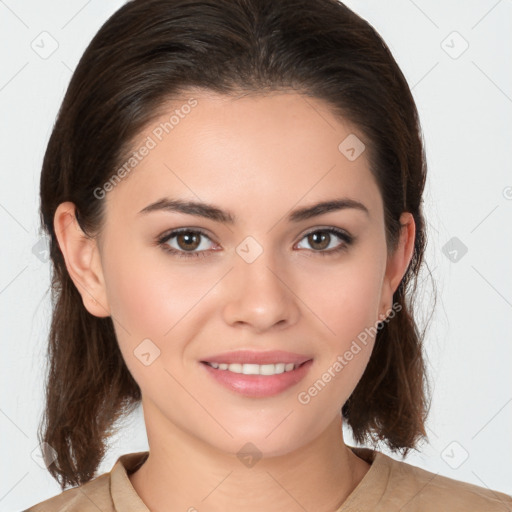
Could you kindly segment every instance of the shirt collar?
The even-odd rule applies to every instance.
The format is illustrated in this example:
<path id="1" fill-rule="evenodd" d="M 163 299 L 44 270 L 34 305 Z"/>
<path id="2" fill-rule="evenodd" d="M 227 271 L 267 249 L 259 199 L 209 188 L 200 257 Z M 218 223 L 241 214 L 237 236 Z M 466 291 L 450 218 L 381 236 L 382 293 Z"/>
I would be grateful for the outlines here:
<path id="1" fill-rule="evenodd" d="M 110 481 L 110 490 L 114 507 L 117 512 L 150 512 L 150 511 L 136 492 L 129 479 L 128 475 L 134 472 L 144 463 L 150 453 L 147 451 L 126 454 L 119 457 L 111 470 Z"/>
<path id="2" fill-rule="evenodd" d="M 381 452 L 365 447 L 355 447 L 347 445 L 348 448 L 352 450 L 355 455 L 372 465 L 359 483 L 353 490 L 339 508 L 334 512 L 361 512 L 362 508 L 365 510 L 374 510 L 380 501 L 385 492 L 389 482 L 393 459 Z"/>

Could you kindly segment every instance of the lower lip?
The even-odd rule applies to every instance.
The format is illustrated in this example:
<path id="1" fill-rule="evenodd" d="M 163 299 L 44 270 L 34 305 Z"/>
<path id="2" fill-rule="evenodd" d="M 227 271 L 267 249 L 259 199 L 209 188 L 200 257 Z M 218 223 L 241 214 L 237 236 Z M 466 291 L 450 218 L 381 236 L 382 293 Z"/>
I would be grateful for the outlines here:
<path id="1" fill-rule="evenodd" d="M 212 367 L 205 363 L 200 363 L 215 380 L 227 388 L 239 394 L 250 397 L 268 397 L 276 395 L 284 391 L 293 386 L 302 380 L 308 372 L 313 360 L 309 360 L 297 368 L 291 371 L 269 376 L 259 375 L 247 375 L 240 373 L 236 373 L 226 370 L 220 370 Z"/>

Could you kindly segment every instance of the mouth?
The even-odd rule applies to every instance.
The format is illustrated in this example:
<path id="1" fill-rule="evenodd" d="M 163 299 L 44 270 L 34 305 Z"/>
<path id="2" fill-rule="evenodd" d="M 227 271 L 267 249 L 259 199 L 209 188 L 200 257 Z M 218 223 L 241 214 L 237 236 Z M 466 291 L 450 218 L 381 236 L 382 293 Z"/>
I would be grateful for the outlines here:
<path id="1" fill-rule="evenodd" d="M 266 353 L 256 353 L 252 352 L 249 361 L 240 358 L 244 357 L 244 352 L 237 352 L 228 357 L 224 355 L 200 361 L 201 365 L 215 382 L 234 393 L 248 397 L 261 398 L 275 396 L 296 385 L 305 377 L 313 363 L 313 358 L 294 354 L 287 357 L 282 355 L 277 357 L 270 352 Z M 260 359 L 258 363 L 254 362 L 255 358 Z M 245 352 L 245 357 L 249 353 Z"/>
<path id="2" fill-rule="evenodd" d="M 302 363 L 296 364 L 292 362 L 288 363 L 282 362 L 266 364 L 243 363 L 220 363 L 203 361 L 201 362 L 215 369 L 223 371 L 228 371 L 234 373 L 246 375 L 260 375 L 271 376 L 293 371 L 310 361 L 309 360 Z"/>

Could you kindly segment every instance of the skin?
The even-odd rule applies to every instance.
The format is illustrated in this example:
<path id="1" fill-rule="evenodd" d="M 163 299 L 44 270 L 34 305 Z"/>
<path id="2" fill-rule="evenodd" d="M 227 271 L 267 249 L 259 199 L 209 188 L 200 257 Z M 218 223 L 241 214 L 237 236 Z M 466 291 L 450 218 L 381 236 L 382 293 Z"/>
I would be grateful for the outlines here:
<path id="1" fill-rule="evenodd" d="M 199 102 L 106 197 L 105 227 L 97 239 L 87 239 L 73 218 L 74 203 L 62 203 L 55 212 L 55 227 L 68 269 L 91 315 L 112 316 L 124 361 L 142 390 L 142 403 L 150 450 L 149 459 L 129 480 L 150 510 L 253 511 L 332 511 L 339 507 L 371 468 L 348 448 L 343 439 L 341 408 L 360 380 L 373 348 L 374 338 L 306 405 L 299 403 L 297 394 L 308 389 L 346 351 L 361 332 L 389 314 L 394 294 L 412 257 L 415 229 L 412 214 L 403 212 L 400 242 L 394 254 L 387 255 L 382 199 L 364 152 L 352 162 L 337 147 L 352 132 L 365 139 L 354 127 L 334 116 L 325 103 L 293 92 L 235 99 L 204 92 L 192 95 Z M 314 362 L 304 380 L 276 396 L 262 398 L 246 397 L 220 386 L 198 361 L 218 353 L 239 349 L 262 351 L 280 349 L 312 356 Z M 140 215 L 142 208 L 165 197 L 202 201 L 232 212 L 239 220 L 232 226 L 191 215 L 161 211 Z M 168 230 L 185 227 L 203 229 L 209 238 L 201 238 L 195 252 L 205 251 L 206 258 L 181 258 L 165 252 L 154 240 Z M 286 219 L 291 210 L 341 196 L 357 200 L 366 206 L 370 214 L 354 209 L 336 210 L 295 224 Z M 327 249 L 305 236 L 313 230 L 333 226 L 347 231 L 357 239 L 343 251 L 324 256 L 318 253 L 345 243 L 333 234 Z M 148 337 L 160 351 L 160 356 L 146 367 L 133 352 Z M 250 265 L 235 250 L 250 235 L 264 250 Z M 263 457 L 251 468 L 241 463 L 236 454 L 248 441 L 255 445 Z M 145 128 L 134 147 L 138 148 L 160 122 L 170 119 L 168 113 Z M 187 246 L 174 238 L 166 244 L 184 252 Z"/>

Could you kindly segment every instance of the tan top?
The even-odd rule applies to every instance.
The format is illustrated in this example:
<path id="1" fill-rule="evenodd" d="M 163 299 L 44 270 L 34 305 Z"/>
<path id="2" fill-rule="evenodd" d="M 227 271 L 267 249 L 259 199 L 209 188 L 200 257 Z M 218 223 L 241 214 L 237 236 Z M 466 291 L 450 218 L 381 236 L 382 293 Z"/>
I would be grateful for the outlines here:
<path id="1" fill-rule="evenodd" d="M 401 461 L 397 461 L 383 453 L 366 448 L 350 447 L 355 454 L 372 465 L 364 477 L 336 512 L 422 512 L 426 511 L 473 512 L 512 512 L 512 496 L 475 485 L 459 481 L 430 472 Z M 109 473 L 103 474 L 85 484 L 65 491 L 58 495 L 31 507 L 23 512 L 107 512 L 150 512 L 132 486 L 128 476 L 144 463 L 149 453 L 148 451 L 127 454 L 120 456 Z"/>

